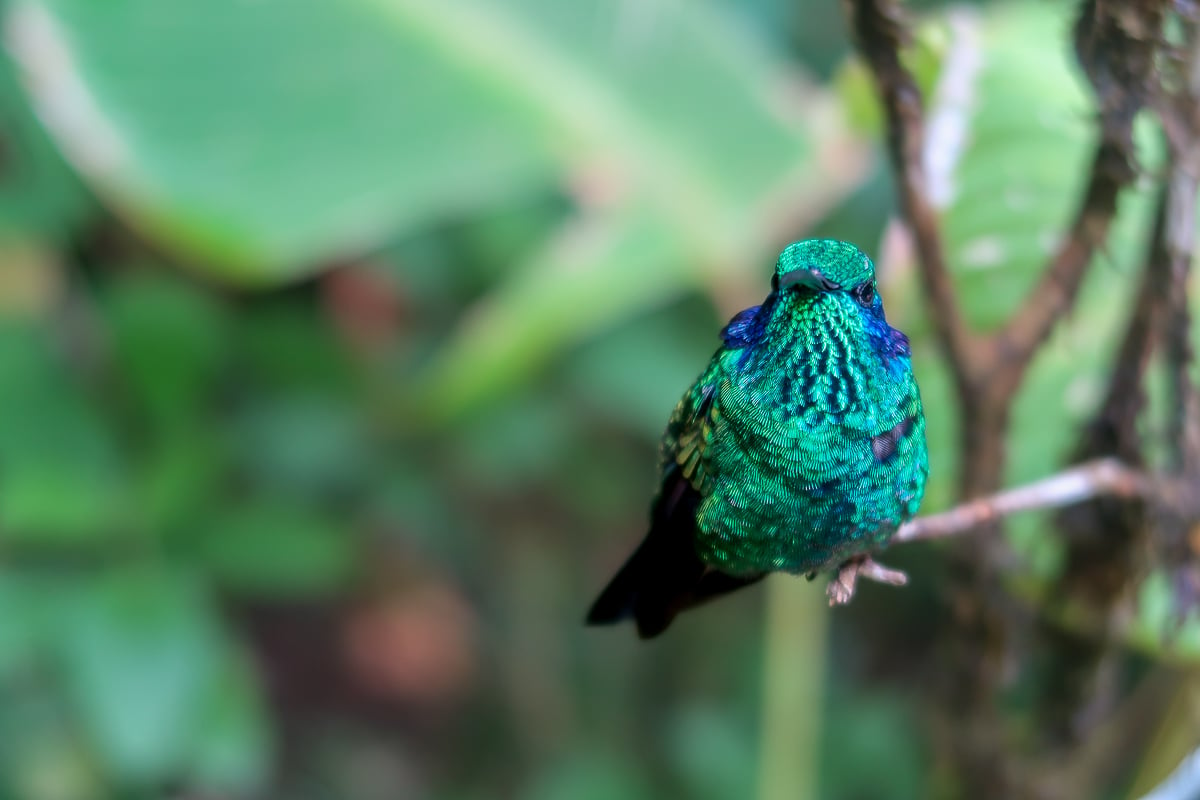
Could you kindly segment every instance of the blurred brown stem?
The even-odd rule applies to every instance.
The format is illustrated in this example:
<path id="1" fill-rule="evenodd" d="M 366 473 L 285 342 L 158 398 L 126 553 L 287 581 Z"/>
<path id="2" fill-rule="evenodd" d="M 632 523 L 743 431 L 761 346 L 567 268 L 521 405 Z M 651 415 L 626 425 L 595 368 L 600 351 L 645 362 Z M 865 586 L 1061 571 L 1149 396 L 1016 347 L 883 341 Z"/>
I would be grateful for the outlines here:
<path id="1" fill-rule="evenodd" d="M 900 49 L 910 38 L 902 20 L 899 4 L 893 0 L 849 0 L 847 10 L 859 52 L 871 68 L 887 118 L 888 148 L 897 182 L 898 199 L 915 239 L 921 276 L 927 297 L 927 308 L 935 327 L 939 343 L 951 364 L 961 392 L 970 391 L 964 382 L 975 362 L 974 339 L 962 316 L 946 262 L 937 215 L 928 197 L 922 155 L 925 139 L 922 95 L 912 75 L 901 62 Z"/>
<path id="2" fill-rule="evenodd" d="M 1178 473 L 1200 479 L 1200 394 L 1190 374 L 1193 358 L 1191 335 L 1192 324 L 1188 299 L 1188 293 L 1195 239 L 1196 194 L 1200 173 L 1200 37 L 1195 19 L 1183 19 L 1184 36 L 1181 88 L 1175 93 L 1166 97 L 1161 114 L 1167 136 L 1170 167 L 1168 181 L 1163 249 L 1166 260 L 1164 278 L 1169 286 L 1163 336 L 1164 353 L 1170 368 L 1172 403 L 1170 435 L 1172 466 Z"/>

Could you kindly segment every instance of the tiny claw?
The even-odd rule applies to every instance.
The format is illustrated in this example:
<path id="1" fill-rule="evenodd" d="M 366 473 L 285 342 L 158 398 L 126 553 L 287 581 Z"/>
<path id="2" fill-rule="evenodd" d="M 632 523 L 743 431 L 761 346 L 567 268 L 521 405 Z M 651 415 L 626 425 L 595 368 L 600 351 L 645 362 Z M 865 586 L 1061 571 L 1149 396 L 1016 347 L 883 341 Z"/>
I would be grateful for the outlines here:
<path id="1" fill-rule="evenodd" d="M 827 587 L 827 594 L 830 607 L 848 604 L 854 595 L 858 569 L 858 562 L 849 562 L 840 568 Z"/>
<path id="2" fill-rule="evenodd" d="M 907 575 L 900 571 L 888 568 L 876 562 L 869 556 L 861 556 L 843 563 L 826 590 L 830 607 L 848 604 L 855 594 L 857 581 L 859 577 L 895 586 L 901 586 L 907 583 Z"/>

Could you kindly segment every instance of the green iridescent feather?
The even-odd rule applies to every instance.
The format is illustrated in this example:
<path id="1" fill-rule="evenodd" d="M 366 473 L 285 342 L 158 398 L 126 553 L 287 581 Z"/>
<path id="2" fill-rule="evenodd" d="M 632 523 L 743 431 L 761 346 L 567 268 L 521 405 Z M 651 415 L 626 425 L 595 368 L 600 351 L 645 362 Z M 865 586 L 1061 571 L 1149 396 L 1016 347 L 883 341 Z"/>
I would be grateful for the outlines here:
<path id="1" fill-rule="evenodd" d="M 724 344 L 672 414 L 663 439 L 661 465 L 662 488 L 654 503 L 650 535 L 593 606 L 589 622 L 602 623 L 634 616 L 643 635 L 656 635 L 678 611 L 774 571 L 807 573 L 830 568 L 883 547 L 901 523 L 915 514 L 923 494 L 928 470 L 924 417 L 906 337 L 888 325 L 876 291 L 873 262 L 854 245 L 833 240 L 811 240 L 792 244 L 780 255 L 769 296 L 762 305 L 739 313 L 722 332 Z"/>

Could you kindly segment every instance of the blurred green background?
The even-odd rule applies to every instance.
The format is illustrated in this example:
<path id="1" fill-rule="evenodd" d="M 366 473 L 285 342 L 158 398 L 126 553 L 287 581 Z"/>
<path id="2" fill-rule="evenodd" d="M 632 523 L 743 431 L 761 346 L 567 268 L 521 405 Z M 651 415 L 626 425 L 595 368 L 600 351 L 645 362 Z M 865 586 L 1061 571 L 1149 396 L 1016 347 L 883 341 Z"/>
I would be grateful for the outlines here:
<path id="1" fill-rule="evenodd" d="M 953 499 L 955 408 L 913 277 L 912 251 L 897 227 L 871 84 L 850 54 L 839 4 L 830 0 L 6 0 L 0 78 L 0 797 L 33 800 L 112 798 L 516 798 L 953 797 L 931 747 L 919 687 L 938 675 L 941 557 L 927 544 L 898 549 L 888 562 L 911 571 L 908 589 L 866 587 L 849 610 L 825 610 L 822 585 L 779 577 L 679 620 L 663 640 L 639 645 L 630 629 L 586 630 L 586 605 L 643 533 L 659 433 L 675 401 L 709 358 L 724 318 L 763 297 L 775 255 L 786 242 L 816 234 L 851 239 L 878 256 L 891 320 L 911 334 L 931 425 L 931 511 Z M 932 172 L 965 309 L 979 327 L 995 325 L 1015 307 L 1059 237 L 1090 155 L 1092 110 L 1067 48 L 1070 9 L 1060 4 L 995 2 L 966 8 L 924 4 L 911 64 L 931 93 Z M 1125 197 L 1117 233 L 1075 313 L 1038 360 L 1017 411 L 1008 471 L 1015 482 L 1053 471 L 1096 401 L 1136 259 L 1152 186 Z M 1015 581 L 1035 596 L 1062 556 L 1035 518 L 1014 524 Z M 1200 651 L 1200 621 L 1170 642 L 1184 656 Z M 1161 621 L 1150 608 L 1143 645 Z"/>

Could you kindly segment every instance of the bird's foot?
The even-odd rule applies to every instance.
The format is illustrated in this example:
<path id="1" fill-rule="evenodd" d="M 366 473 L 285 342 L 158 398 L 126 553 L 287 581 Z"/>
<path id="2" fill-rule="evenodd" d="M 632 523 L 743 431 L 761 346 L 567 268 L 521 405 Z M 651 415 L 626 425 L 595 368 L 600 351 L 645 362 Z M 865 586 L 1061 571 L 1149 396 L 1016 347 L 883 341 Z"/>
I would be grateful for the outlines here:
<path id="1" fill-rule="evenodd" d="M 903 572 L 888 568 L 876 562 L 869 556 L 860 556 L 843 563 L 826 590 L 830 606 L 844 605 L 849 603 L 855 594 L 857 581 L 860 577 L 895 586 L 901 586 L 907 584 L 907 575 Z"/>

